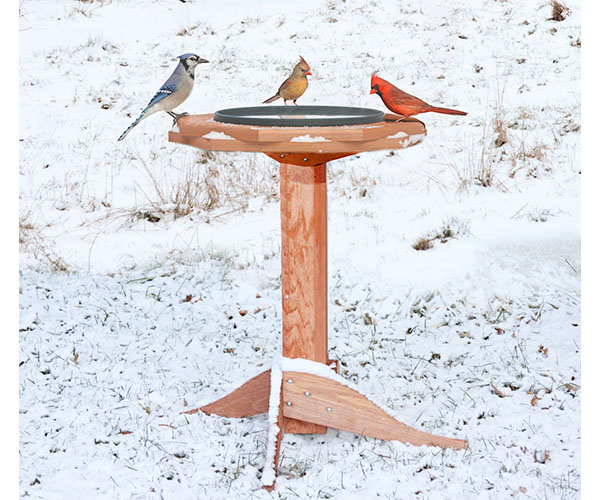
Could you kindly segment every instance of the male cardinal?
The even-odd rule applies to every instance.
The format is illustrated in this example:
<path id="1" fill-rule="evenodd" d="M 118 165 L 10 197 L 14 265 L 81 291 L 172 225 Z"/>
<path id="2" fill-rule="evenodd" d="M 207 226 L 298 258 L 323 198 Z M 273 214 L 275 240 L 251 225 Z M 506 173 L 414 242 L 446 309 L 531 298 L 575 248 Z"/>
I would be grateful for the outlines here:
<path id="1" fill-rule="evenodd" d="M 264 101 L 263 103 L 270 103 L 280 98 L 284 98 L 284 104 L 287 104 L 287 100 L 292 100 L 294 104 L 296 104 L 296 100 L 304 93 L 308 85 L 307 75 L 312 75 L 309 67 L 305 60 L 300 56 L 300 62 L 295 67 L 290 77 L 289 77 L 283 82 L 274 96 Z"/>
<path id="2" fill-rule="evenodd" d="M 393 112 L 403 117 L 402 119 L 422 113 L 429 112 L 435 112 L 444 114 L 459 115 L 466 115 L 467 113 L 462 111 L 439 107 L 431 106 L 422 100 L 399 89 L 392 84 L 374 74 L 371 79 L 371 89 L 370 94 L 378 94 L 387 108 Z"/>

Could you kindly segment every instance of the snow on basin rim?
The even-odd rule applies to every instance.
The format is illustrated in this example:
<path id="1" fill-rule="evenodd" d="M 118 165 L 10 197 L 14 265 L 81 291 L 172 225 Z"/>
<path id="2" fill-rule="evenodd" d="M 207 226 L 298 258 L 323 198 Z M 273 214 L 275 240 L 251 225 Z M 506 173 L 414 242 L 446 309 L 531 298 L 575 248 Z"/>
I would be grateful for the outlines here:
<path id="1" fill-rule="evenodd" d="M 207 139 L 228 140 L 235 140 L 234 138 L 222 132 L 215 131 L 211 131 L 201 137 Z"/>
<path id="2" fill-rule="evenodd" d="M 310 134 L 306 134 L 302 136 L 296 136 L 290 139 L 290 142 L 331 142 L 331 141 L 321 136 L 311 136 Z"/>

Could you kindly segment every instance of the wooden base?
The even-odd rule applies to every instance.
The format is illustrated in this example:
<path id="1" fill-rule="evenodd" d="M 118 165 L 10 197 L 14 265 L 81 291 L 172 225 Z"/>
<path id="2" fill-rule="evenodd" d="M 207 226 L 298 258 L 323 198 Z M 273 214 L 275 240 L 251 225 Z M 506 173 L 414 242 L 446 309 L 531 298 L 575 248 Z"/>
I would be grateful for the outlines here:
<path id="1" fill-rule="evenodd" d="M 467 449 L 467 441 L 433 435 L 410 427 L 398 421 L 359 392 L 339 382 L 318 375 L 300 372 L 284 371 L 283 376 L 283 388 L 284 416 L 383 440 L 396 440 L 415 445 L 437 446 L 443 448 Z"/>
<path id="2" fill-rule="evenodd" d="M 304 426 L 315 425 L 319 434 L 322 429 L 332 428 L 383 440 L 396 440 L 418 446 L 424 445 L 444 448 L 465 449 L 469 446 L 466 440 L 438 436 L 408 426 L 397 420 L 358 391 L 346 385 L 337 375 L 338 379 L 300 371 L 283 371 L 282 376 L 274 385 L 271 381 L 271 369 L 258 375 L 231 393 L 216 401 L 201 408 L 184 412 L 188 414 L 201 412 L 232 418 L 244 417 L 277 410 L 277 432 L 269 430 L 269 439 L 268 448 L 269 458 L 265 467 L 272 467 L 276 472 L 282 433 L 295 433 L 294 427 L 289 428 L 288 421 L 295 421 Z M 269 408 L 269 400 L 275 396 L 279 402 L 276 408 Z M 273 490 L 274 480 L 265 486 L 265 489 Z M 305 428 L 301 428 L 301 432 L 305 434 Z"/>
<path id="3" fill-rule="evenodd" d="M 270 385 L 270 369 L 256 376 L 226 396 L 205 406 L 184 412 L 186 414 L 193 414 L 201 411 L 209 415 L 214 414 L 225 417 L 232 418 L 240 418 L 268 412 L 269 407 Z"/>
<path id="4" fill-rule="evenodd" d="M 383 440 L 397 440 L 419 446 L 424 445 L 460 449 L 467 449 L 467 441 L 438 436 L 415 429 L 400 422 L 359 392 L 339 382 L 317 375 L 293 371 L 283 371 L 283 416 L 307 423 L 311 423 L 326 427 L 333 428 Z M 230 418 L 239 418 L 268 412 L 271 388 L 270 377 L 270 369 L 260 374 L 226 396 L 208 405 L 183 413 L 192 414 L 201 411 L 209 415 L 213 414 Z"/>
<path id="5" fill-rule="evenodd" d="M 278 369 L 270 370 L 270 387 L 269 414 L 269 423 L 265 463 L 261 479 L 263 483 L 263 488 L 271 492 L 275 486 L 277 470 L 283 433 L 283 426 L 284 418 L 282 401 L 283 397 L 283 380 L 281 371 Z"/>

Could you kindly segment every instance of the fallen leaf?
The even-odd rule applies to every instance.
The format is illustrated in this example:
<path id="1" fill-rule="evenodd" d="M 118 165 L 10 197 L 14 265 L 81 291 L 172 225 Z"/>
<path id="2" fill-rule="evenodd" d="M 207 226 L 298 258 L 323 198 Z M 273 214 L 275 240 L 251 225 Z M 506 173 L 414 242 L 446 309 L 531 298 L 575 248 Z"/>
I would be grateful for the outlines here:
<path id="1" fill-rule="evenodd" d="M 536 406 L 537 402 L 541 399 L 536 396 L 538 395 L 533 395 L 533 399 L 532 397 L 530 404 L 533 406 Z"/>
<path id="2" fill-rule="evenodd" d="M 490 384 L 495 394 L 502 398 L 506 397 L 507 395 L 502 392 L 495 386 L 493 382 L 490 382 Z"/>
<path id="3" fill-rule="evenodd" d="M 239 313 L 239 315 L 243 317 L 244 316 L 247 314 L 247 310 L 240 310 Z"/>

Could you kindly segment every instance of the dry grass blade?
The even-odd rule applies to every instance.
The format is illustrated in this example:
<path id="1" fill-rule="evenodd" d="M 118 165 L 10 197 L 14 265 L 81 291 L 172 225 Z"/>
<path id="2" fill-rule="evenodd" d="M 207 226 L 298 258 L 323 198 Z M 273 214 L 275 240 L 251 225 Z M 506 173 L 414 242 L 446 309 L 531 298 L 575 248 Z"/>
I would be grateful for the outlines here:
<path id="1" fill-rule="evenodd" d="M 570 13 L 570 9 L 560 2 L 556 0 L 551 0 L 552 11 L 551 20 L 559 22 L 564 21 Z"/>

